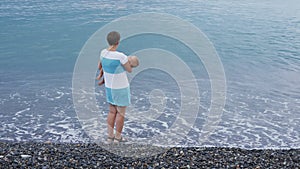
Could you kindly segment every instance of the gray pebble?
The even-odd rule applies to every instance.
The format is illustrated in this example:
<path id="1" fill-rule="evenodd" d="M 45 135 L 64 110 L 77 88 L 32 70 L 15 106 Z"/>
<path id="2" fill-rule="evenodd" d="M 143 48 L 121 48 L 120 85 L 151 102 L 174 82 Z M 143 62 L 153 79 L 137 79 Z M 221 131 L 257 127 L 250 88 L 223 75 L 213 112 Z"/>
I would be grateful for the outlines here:
<path id="1" fill-rule="evenodd" d="M 30 158 L 31 156 L 32 155 L 27 155 L 23 154 L 22 153 L 21 158 Z"/>

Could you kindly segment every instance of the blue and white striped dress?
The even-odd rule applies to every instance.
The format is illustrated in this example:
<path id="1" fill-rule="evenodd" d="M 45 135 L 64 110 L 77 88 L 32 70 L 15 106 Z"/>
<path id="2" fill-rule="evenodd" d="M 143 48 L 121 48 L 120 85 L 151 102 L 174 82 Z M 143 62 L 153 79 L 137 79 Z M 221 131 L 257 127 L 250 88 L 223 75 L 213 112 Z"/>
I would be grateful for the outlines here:
<path id="1" fill-rule="evenodd" d="M 100 57 L 100 61 L 101 61 L 104 74 L 105 85 L 106 95 L 107 102 L 108 102 L 113 105 L 122 106 L 126 106 L 130 105 L 130 88 L 127 76 L 126 71 L 122 65 L 126 63 L 128 59 L 126 55 L 120 52 L 114 51 L 109 51 L 105 49 L 101 51 Z"/>

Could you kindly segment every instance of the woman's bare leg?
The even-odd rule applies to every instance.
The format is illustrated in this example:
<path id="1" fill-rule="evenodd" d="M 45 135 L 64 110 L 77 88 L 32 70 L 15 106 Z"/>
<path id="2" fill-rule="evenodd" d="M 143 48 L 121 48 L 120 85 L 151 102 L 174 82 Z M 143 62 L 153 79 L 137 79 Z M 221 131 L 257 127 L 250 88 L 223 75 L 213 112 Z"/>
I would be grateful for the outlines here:
<path id="1" fill-rule="evenodd" d="M 117 106 L 113 105 L 110 104 L 109 107 L 109 112 L 107 117 L 107 121 L 108 129 L 107 128 L 108 133 L 108 137 L 110 138 L 114 138 L 114 127 L 116 119 L 117 111 Z"/>
<path id="2" fill-rule="evenodd" d="M 116 131 L 115 138 L 119 139 L 121 138 L 121 134 L 123 129 L 125 116 L 126 106 L 117 106 L 116 124 Z"/>

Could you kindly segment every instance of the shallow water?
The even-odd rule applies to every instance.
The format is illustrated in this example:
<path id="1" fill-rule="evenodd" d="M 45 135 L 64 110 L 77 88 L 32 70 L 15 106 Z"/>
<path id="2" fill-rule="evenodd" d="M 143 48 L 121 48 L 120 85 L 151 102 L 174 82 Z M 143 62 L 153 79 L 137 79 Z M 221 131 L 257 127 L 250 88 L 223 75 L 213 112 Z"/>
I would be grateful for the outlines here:
<path id="1" fill-rule="evenodd" d="M 223 64 L 226 76 L 227 86 L 226 104 L 220 121 L 216 125 L 216 129 L 205 142 L 199 142 L 202 127 L 205 123 L 211 97 L 211 91 L 207 73 L 201 62 L 193 57 L 186 57 L 193 55 L 183 45 L 171 39 L 149 35 L 138 36 L 123 40 L 119 49 L 127 54 L 131 54 L 140 49 L 157 47 L 173 52 L 180 56 L 194 72 L 199 87 L 200 99 L 199 112 L 194 124 L 185 139 L 175 142 L 173 136 L 169 137 L 169 144 L 185 146 L 229 146 L 247 148 L 300 148 L 300 75 L 300 7 L 296 1 L 290 0 L 285 2 L 277 1 L 266 1 L 262 2 L 255 0 L 245 2 L 227 1 L 192 1 L 188 2 L 180 1 L 165 2 L 155 1 L 120 1 L 116 2 L 106 1 L 41 1 L 37 0 L 23 1 L 9 1 L 3 0 L 0 5 L 0 22 L 1 26 L 0 53 L 1 60 L 0 65 L 0 140 L 5 141 L 43 141 L 48 140 L 60 142 L 82 142 L 90 140 L 78 120 L 73 106 L 72 93 L 72 74 L 75 63 L 81 49 L 88 38 L 97 30 L 114 19 L 123 16 L 140 12 L 157 12 L 170 13 L 190 22 L 202 30 L 214 45 Z M 181 105 L 178 87 L 172 78 L 160 71 L 148 71 L 138 75 L 131 83 L 132 97 L 132 105 L 130 109 L 135 108 L 139 114 L 128 115 L 125 126 L 124 134 L 136 140 L 144 140 L 164 133 L 175 121 Z M 96 96 L 98 108 L 94 113 L 99 113 L 99 117 L 87 120 L 85 127 L 94 133 L 93 138 L 104 138 L 105 132 L 105 120 L 107 109 L 103 87 L 96 87 L 95 93 L 90 93 L 91 97 Z M 163 113 L 150 116 L 143 114 L 152 106 L 149 97 L 154 89 L 162 90 L 165 107 Z M 188 87 L 190 82 L 185 80 L 184 84 Z M 82 98 L 83 103 L 90 98 Z"/>

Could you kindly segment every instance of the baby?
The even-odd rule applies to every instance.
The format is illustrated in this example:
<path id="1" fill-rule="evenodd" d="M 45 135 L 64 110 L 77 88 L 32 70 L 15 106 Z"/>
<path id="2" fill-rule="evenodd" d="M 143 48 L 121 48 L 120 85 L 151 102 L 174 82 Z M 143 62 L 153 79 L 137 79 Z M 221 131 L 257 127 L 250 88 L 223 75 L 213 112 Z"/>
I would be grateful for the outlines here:
<path id="1" fill-rule="evenodd" d="M 137 57 L 138 56 L 128 56 L 128 60 L 132 68 L 134 68 L 138 66 L 139 65 L 139 61 Z M 100 63 L 99 62 L 98 67 L 100 71 L 100 72 L 96 79 L 99 80 L 102 78 L 102 80 L 97 84 L 99 85 L 103 85 L 105 83 L 104 78 L 101 77 L 103 77 L 103 73 L 102 64 Z"/>

